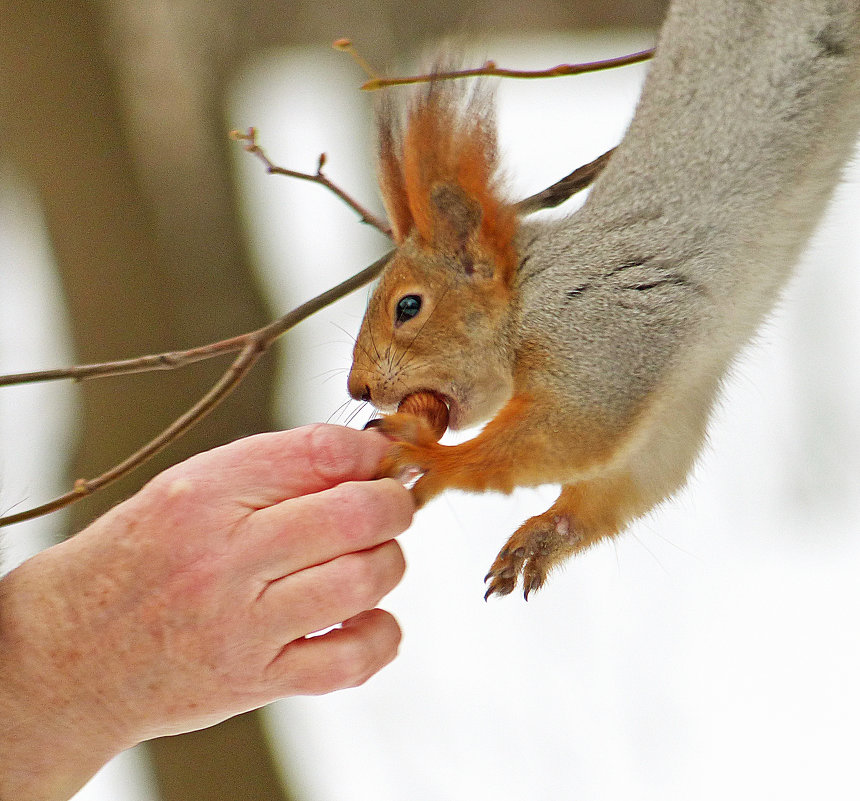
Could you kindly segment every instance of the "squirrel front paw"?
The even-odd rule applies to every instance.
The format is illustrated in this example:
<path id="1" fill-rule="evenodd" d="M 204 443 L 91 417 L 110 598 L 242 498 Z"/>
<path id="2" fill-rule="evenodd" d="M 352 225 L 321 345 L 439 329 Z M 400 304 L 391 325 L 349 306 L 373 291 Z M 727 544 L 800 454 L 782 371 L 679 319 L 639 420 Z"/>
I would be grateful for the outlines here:
<path id="1" fill-rule="evenodd" d="M 394 442 L 380 464 L 379 477 L 392 477 L 404 483 L 412 481 L 411 491 L 416 508 L 420 508 L 427 502 L 445 489 L 446 484 L 434 466 L 434 449 L 441 447 L 433 443 L 429 446 L 416 445 L 406 442 Z"/>
<path id="2" fill-rule="evenodd" d="M 550 570 L 582 547 L 584 540 L 570 516 L 556 514 L 551 510 L 543 514 L 529 519 L 513 534 L 495 560 L 485 579 L 489 586 L 484 596 L 486 601 L 493 594 L 501 596 L 512 593 L 521 577 L 525 600 L 543 585 Z"/>
<path id="3" fill-rule="evenodd" d="M 438 433 L 422 418 L 407 413 L 397 413 L 370 421 L 366 427 L 374 428 L 394 441 L 379 466 L 378 477 L 391 477 L 403 482 L 414 481 L 411 491 L 417 508 L 419 508 L 444 489 L 434 470 L 435 451 L 443 446 L 437 445 Z"/>

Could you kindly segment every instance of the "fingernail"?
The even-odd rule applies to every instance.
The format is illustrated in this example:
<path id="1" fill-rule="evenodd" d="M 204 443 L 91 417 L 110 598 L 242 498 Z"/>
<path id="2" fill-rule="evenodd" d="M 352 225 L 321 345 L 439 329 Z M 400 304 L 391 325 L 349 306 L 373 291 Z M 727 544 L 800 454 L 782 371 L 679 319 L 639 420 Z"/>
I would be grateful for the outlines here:
<path id="1" fill-rule="evenodd" d="M 409 466 L 404 468 L 397 474 L 396 478 L 402 485 L 410 490 L 415 483 L 423 473 L 419 468 L 413 466 Z"/>

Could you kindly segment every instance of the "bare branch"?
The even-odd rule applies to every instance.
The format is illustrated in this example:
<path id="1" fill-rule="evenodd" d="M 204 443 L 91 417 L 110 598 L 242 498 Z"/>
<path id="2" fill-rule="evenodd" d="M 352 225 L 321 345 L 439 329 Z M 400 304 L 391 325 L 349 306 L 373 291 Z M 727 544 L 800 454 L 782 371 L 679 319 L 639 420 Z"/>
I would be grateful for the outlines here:
<path id="1" fill-rule="evenodd" d="M 0 375 L 0 387 L 17 384 L 67 379 L 78 381 L 97 378 L 163 370 L 171 370 L 224 354 L 241 350 L 246 342 L 246 334 L 206 345 L 182 351 L 172 351 L 130 359 L 15 374 Z"/>
<path id="2" fill-rule="evenodd" d="M 525 79 L 557 77 L 581 74 L 634 64 L 650 59 L 654 53 L 653 48 L 630 54 L 598 61 L 572 64 L 563 64 L 544 70 L 515 70 L 498 67 L 494 61 L 487 61 L 483 66 L 476 68 L 443 72 L 433 72 L 413 76 L 389 78 L 372 77 L 361 86 L 361 90 L 372 91 L 387 87 L 471 77 L 486 76 Z"/>
<path id="3" fill-rule="evenodd" d="M 322 171 L 326 158 L 326 153 L 320 155 L 316 173 L 306 173 L 285 168 L 275 165 L 268 157 L 257 141 L 257 132 L 255 128 L 251 127 L 245 132 L 235 130 L 231 132 L 231 136 L 234 140 L 244 142 L 244 149 L 258 157 L 265 167 L 269 174 L 276 174 L 316 183 L 323 186 L 333 193 L 351 208 L 360 215 L 361 221 L 372 226 L 390 238 L 392 234 L 390 226 L 384 221 L 375 215 L 345 191 L 331 181 Z"/>

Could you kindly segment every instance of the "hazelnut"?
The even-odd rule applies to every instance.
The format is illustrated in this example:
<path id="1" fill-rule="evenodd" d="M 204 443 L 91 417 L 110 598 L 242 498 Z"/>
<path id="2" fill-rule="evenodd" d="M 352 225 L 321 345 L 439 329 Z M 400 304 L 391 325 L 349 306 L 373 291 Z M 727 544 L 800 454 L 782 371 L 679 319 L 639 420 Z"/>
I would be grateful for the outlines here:
<path id="1" fill-rule="evenodd" d="M 449 408 L 440 396 L 432 392 L 416 392 L 405 397 L 398 406 L 398 412 L 409 414 L 419 417 L 426 421 L 436 436 L 437 440 L 441 438 L 448 426 L 449 418 Z"/>

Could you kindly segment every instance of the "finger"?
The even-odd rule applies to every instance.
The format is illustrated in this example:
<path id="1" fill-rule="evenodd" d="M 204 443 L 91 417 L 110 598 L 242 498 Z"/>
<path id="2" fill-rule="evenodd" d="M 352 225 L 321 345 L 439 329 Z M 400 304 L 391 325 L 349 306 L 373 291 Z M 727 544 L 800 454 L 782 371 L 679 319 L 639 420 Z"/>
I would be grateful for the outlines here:
<path id="1" fill-rule="evenodd" d="M 370 550 L 345 555 L 270 583 L 259 597 L 254 611 L 257 622 L 256 628 L 272 641 L 283 644 L 339 623 L 373 607 L 400 582 L 405 569 L 405 561 L 399 545 L 393 539 Z"/>
<path id="2" fill-rule="evenodd" d="M 375 609 L 360 614 L 345 622 L 343 627 L 317 637 L 297 640 L 284 647 L 267 669 L 267 678 L 275 698 L 296 695 L 317 695 L 360 685 L 395 658 L 401 637 L 401 631 L 394 617 L 384 610 Z"/>
<path id="3" fill-rule="evenodd" d="M 258 510 L 246 519 L 237 534 L 242 540 L 242 557 L 249 570 L 260 571 L 262 580 L 272 580 L 330 560 L 346 553 L 366 550 L 397 536 L 410 526 L 415 506 L 408 490 L 391 478 L 374 481 L 345 483 L 321 492 L 296 498 Z"/>
<path id="4" fill-rule="evenodd" d="M 339 426 L 318 424 L 290 430 L 253 435 L 198 455 L 171 469 L 171 478 L 191 479 L 196 486 L 205 485 L 206 491 L 213 496 L 221 496 L 227 493 L 238 502 L 253 508 L 259 508 L 291 498 L 327 489 L 345 481 L 369 480 L 376 477 L 378 464 L 391 442 L 378 433 L 359 431 Z"/>

